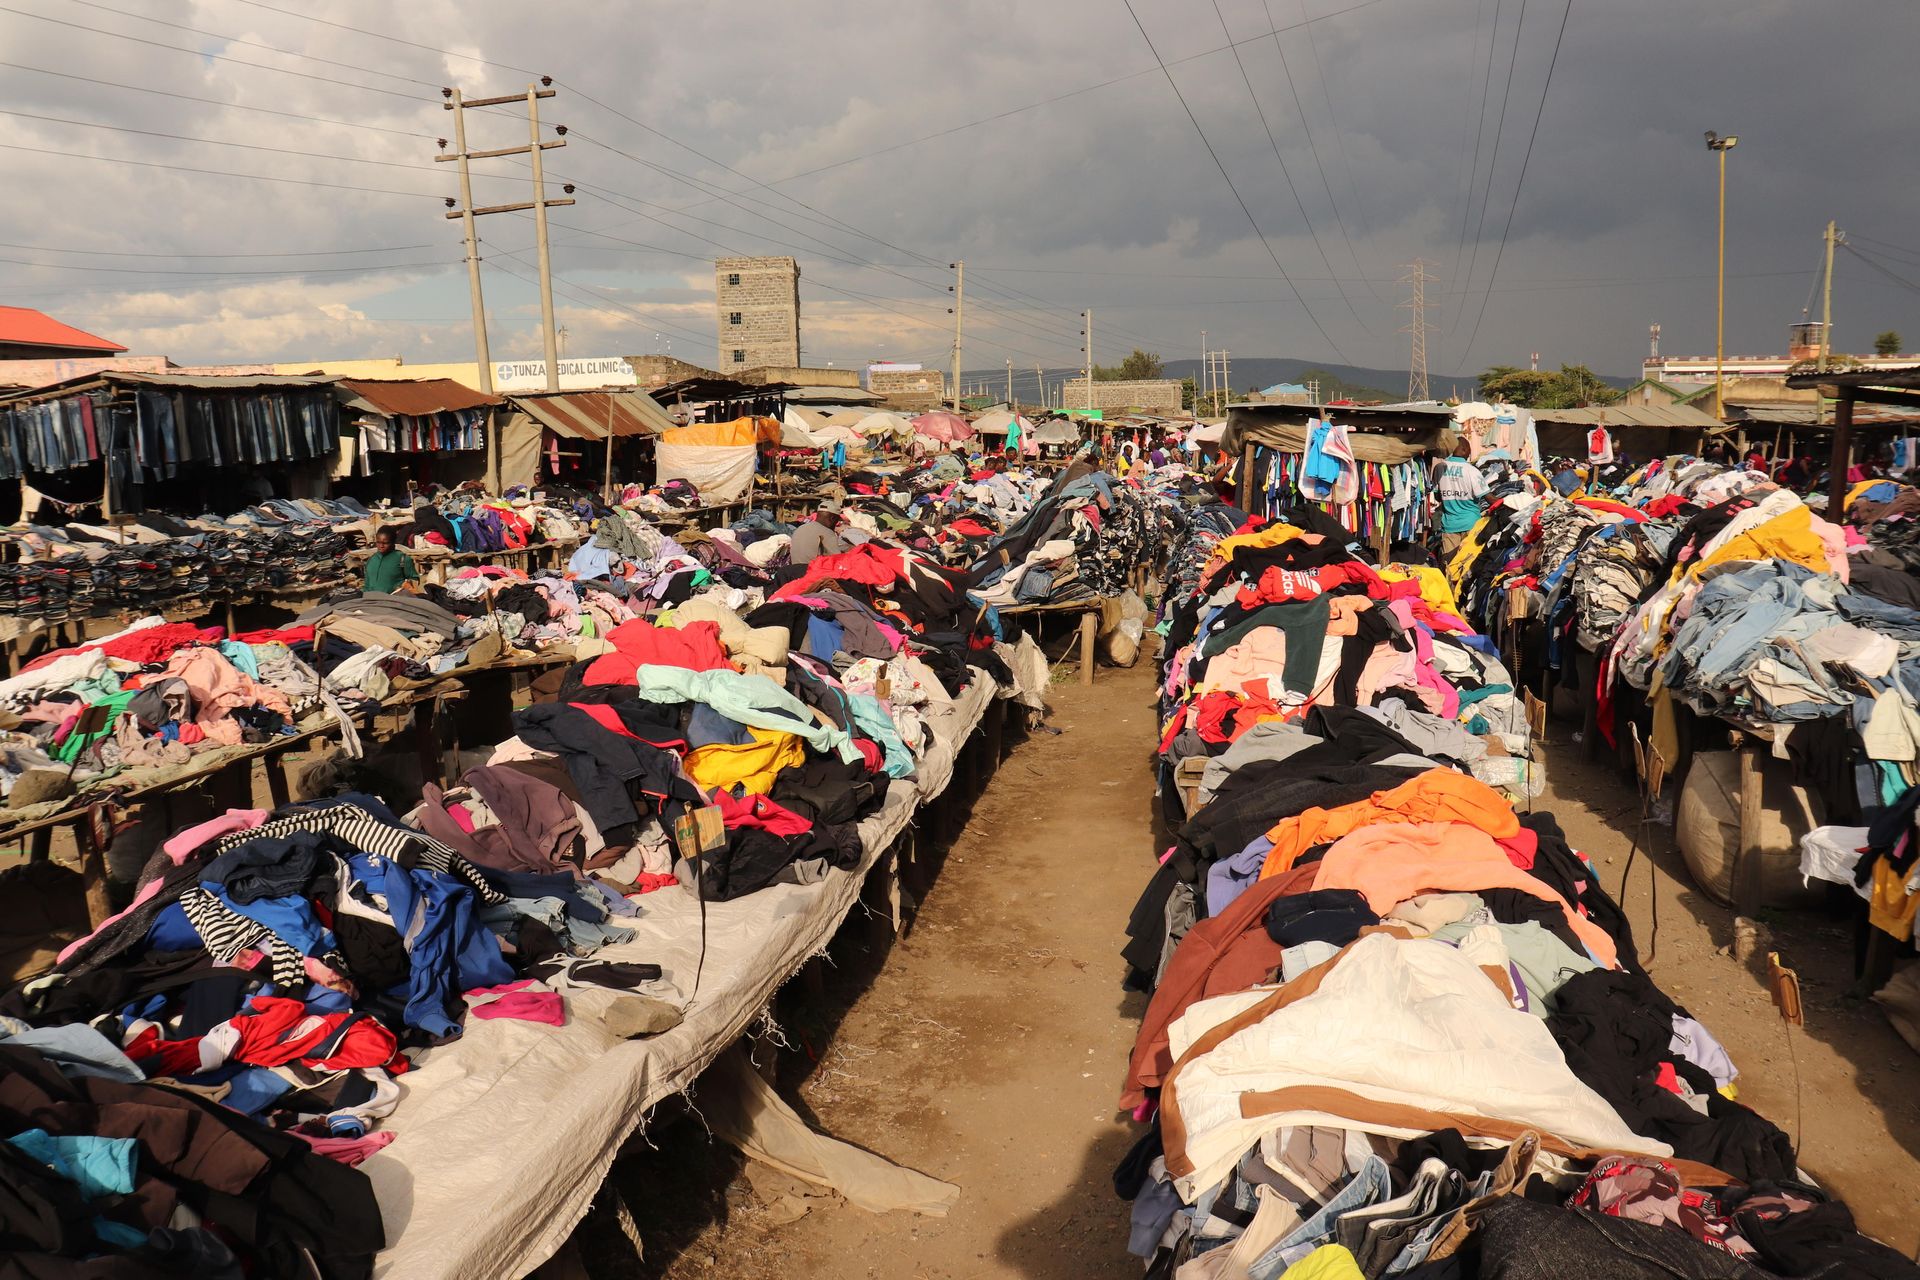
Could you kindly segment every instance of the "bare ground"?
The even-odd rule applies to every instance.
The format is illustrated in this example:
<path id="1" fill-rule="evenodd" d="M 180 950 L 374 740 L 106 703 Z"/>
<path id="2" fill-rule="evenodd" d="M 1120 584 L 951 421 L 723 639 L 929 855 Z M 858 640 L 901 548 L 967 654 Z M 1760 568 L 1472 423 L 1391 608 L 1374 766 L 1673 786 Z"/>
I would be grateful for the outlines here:
<path id="1" fill-rule="evenodd" d="M 854 931 L 837 944 L 824 998 L 807 998 L 791 983 L 778 1011 L 796 1050 L 782 1059 L 783 1091 L 826 1132 L 962 1186 L 961 1200 L 947 1219 L 868 1214 L 830 1199 L 814 1199 L 798 1221 L 754 1196 L 739 1155 L 709 1140 L 694 1115 L 656 1119 L 650 1138 L 659 1148 L 621 1161 L 613 1180 L 639 1225 L 644 1262 L 618 1234 L 584 1228 L 577 1242 L 594 1276 L 893 1277 L 1058 1279 L 1139 1274 L 1124 1248 L 1128 1207 L 1114 1196 L 1109 1175 L 1135 1133 L 1112 1109 L 1143 1000 L 1121 992 L 1119 949 L 1128 914 L 1164 840 L 1151 797 L 1152 675 L 1147 666 L 1102 673 L 1094 688 L 1054 687 L 1056 736 L 1039 734 L 1017 748 L 982 795 L 906 936 L 889 946 Z M 1721 1037 L 1742 1069 L 1741 1098 L 1802 1138 L 1803 1165 L 1851 1203 L 1863 1227 L 1905 1250 L 1914 1249 L 1920 1172 L 1920 1062 L 1873 1006 L 1842 998 L 1851 977 L 1851 939 L 1842 918 L 1803 913 L 1772 921 L 1772 944 L 1803 976 L 1808 1026 L 1790 1043 L 1757 977 L 1730 957 L 1731 913 L 1694 890 L 1662 829 L 1652 830 L 1660 917 L 1654 977 Z M 1548 737 L 1549 793 L 1536 803 L 1555 811 L 1573 844 L 1591 852 L 1610 891 L 1617 890 L 1638 815 L 1636 793 L 1605 767 L 1586 762 L 1562 723 Z M 1647 860 L 1639 860 L 1626 901 L 1645 954 L 1650 933 Z"/>

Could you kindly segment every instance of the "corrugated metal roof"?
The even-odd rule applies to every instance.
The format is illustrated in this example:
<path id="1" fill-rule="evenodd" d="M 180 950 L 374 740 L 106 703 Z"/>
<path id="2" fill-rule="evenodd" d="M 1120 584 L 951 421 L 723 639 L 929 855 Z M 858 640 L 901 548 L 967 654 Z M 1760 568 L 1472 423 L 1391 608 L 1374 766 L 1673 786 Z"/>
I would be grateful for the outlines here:
<path id="1" fill-rule="evenodd" d="M 1651 405 L 1611 404 L 1577 409 L 1536 409 L 1532 411 L 1536 422 L 1565 424 L 1586 427 L 1602 426 L 1610 428 L 1631 427 L 1691 430 L 1706 430 L 1720 425 L 1718 419 L 1688 404 Z"/>
<path id="2" fill-rule="evenodd" d="M 584 391 L 515 395 L 509 400 L 559 435 L 586 440 L 605 440 L 610 435 L 620 437 L 647 435 L 658 436 L 676 425 L 652 397 L 640 390 Z"/>
<path id="3" fill-rule="evenodd" d="M 35 309 L 0 305 L 0 344 L 91 350 L 106 354 L 125 352 L 126 347 L 60 322 Z"/>
<path id="4" fill-rule="evenodd" d="M 448 378 L 377 380 L 341 378 L 338 383 L 358 405 L 385 416 L 426 416 L 445 411 L 454 411 L 505 403 L 501 398 L 483 393 Z"/>

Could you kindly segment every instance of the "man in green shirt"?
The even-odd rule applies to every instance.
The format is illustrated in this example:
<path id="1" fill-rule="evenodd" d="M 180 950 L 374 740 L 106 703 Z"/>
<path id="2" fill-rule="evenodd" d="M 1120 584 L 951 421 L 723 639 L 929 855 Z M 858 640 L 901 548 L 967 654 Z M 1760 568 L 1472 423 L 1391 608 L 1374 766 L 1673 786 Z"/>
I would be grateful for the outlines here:
<path id="1" fill-rule="evenodd" d="M 393 594 L 405 583 L 419 581 L 417 566 L 408 554 L 395 548 L 392 530 L 383 528 L 375 534 L 375 550 L 365 564 L 363 590 L 369 594 Z"/>

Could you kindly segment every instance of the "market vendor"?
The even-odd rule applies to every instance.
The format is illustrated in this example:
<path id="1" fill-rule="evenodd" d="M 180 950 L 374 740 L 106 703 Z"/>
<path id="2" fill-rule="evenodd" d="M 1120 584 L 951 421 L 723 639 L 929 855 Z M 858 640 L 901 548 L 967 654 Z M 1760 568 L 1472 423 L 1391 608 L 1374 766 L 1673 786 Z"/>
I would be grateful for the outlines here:
<path id="1" fill-rule="evenodd" d="M 843 508 L 841 500 L 831 497 L 822 501 L 811 518 L 798 526 L 791 535 L 790 562 L 795 565 L 805 565 L 821 555 L 841 554 L 848 549 L 847 544 L 837 531 L 841 523 Z"/>
<path id="2" fill-rule="evenodd" d="M 1450 558 L 1485 512 L 1489 487 L 1484 475 L 1469 459 L 1470 444 L 1463 435 L 1456 445 L 1453 455 L 1443 460 L 1435 471 L 1434 492 L 1439 501 L 1437 527 L 1442 555 Z"/>
<path id="3" fill-rule="evenodd" d="M 393 530 L 382 528 L 375 534 L 375 551 L 368 559 L 364 568 L 363 590 L 368 594 L 392 594 L 410 582 L 418 582 L 420 575 L 411 556 L 396 548 Z"/>

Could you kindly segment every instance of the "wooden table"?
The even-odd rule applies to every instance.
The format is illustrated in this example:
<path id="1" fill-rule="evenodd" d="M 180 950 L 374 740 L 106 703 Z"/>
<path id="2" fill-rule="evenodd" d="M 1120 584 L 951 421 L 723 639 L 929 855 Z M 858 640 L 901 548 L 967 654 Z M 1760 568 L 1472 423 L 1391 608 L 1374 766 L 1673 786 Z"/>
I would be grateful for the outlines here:
<path id="1" fill-rule="evenodd" d="M 1079 615 L 1080 684 L 1090 687 L 1094 681 L 1096 643 L 1105 598 L 1093 597 L 1088 599 L 1053 603 L 1023 604 L 994 607 L 1001 617 L 1034 617 L 1037 642 L 1040 619 L 1046 615 Z"/>

